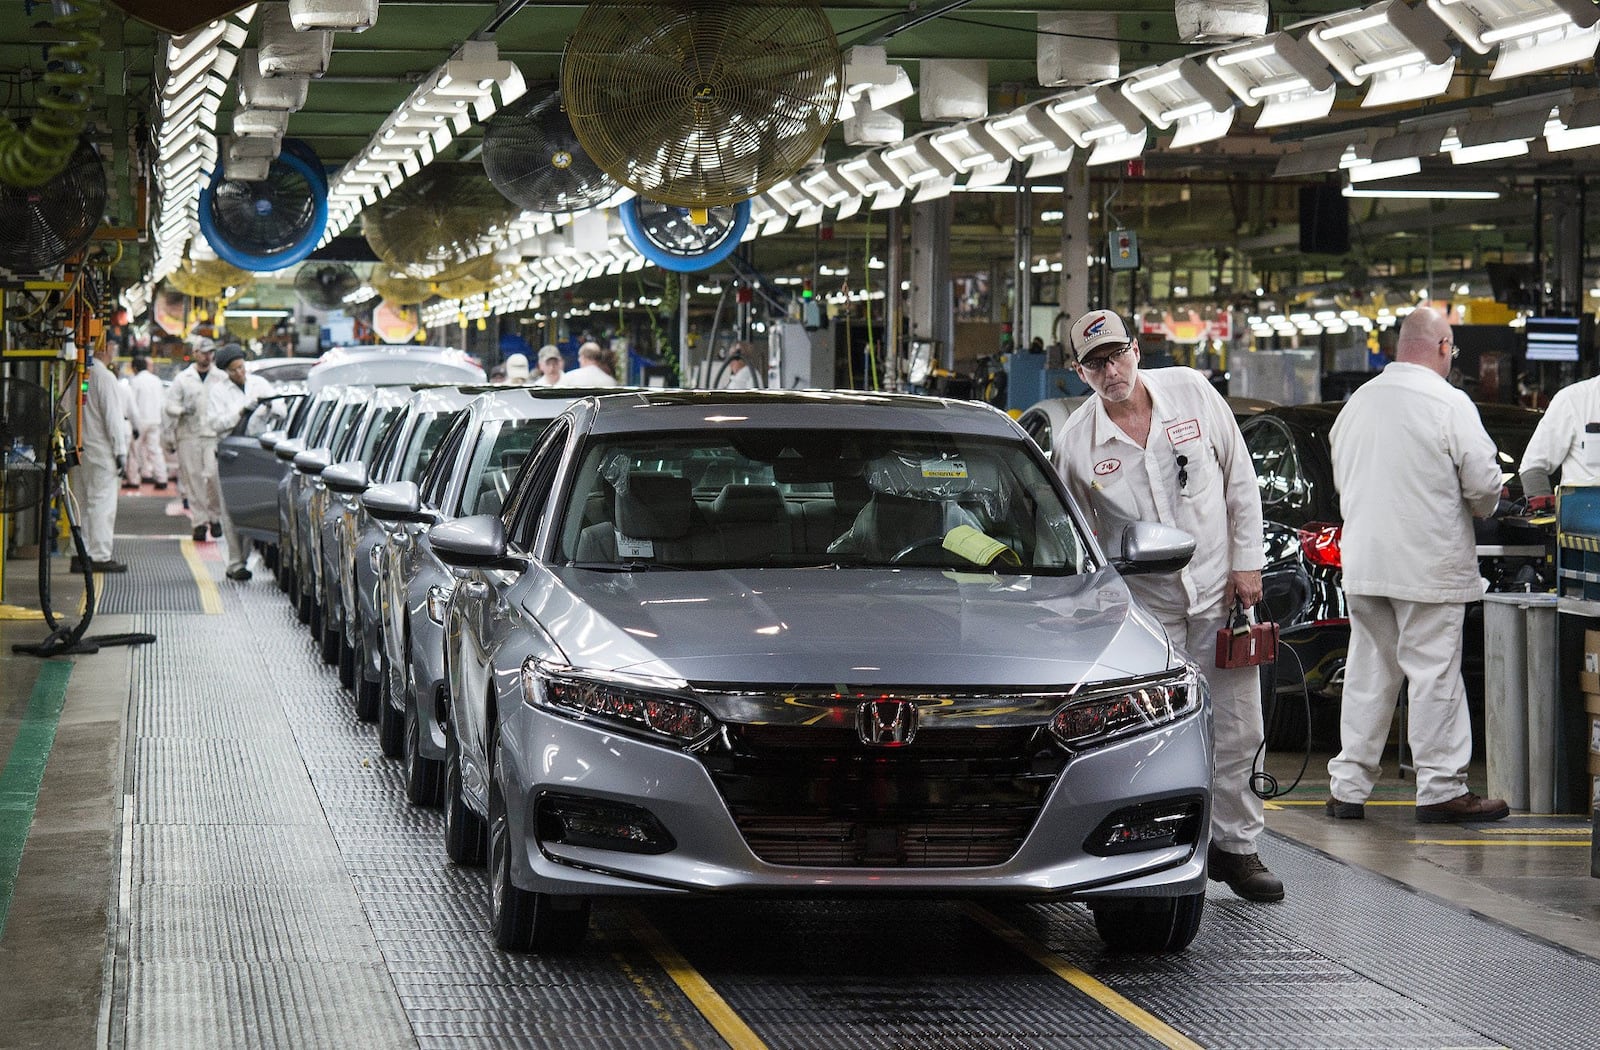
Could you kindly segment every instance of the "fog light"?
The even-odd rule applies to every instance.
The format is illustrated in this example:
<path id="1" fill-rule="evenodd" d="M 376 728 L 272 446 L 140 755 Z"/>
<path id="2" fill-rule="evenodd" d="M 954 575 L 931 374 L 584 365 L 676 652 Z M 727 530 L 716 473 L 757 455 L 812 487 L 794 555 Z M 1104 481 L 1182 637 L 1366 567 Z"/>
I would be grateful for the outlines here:
<path id="1" fill-rule="evenodd" d="M 1142 804 L 1117 811 L 1105 819 L 1085 841 L 1085 851 L 1096 856 L 1108 856 L 1194 844 L 1197 838 L 1204 807 L 1204 801 L 1194 796 Z"/>
<path id="2" fill-rule="evenodd" d="M 676 842 L 656 817 L 646 809 L 625 803 L 573 796 L 546 794 L 538 800 L 536 812 L 538 839 L 543 842 L 644 854 L 661 854 L 676 848 Z"/>

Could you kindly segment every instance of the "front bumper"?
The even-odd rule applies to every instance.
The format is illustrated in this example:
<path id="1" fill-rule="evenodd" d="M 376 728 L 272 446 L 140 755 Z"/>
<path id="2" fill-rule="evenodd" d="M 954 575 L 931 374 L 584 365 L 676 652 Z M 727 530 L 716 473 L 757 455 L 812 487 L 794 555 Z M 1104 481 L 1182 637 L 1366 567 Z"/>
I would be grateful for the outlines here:
<path id="1" fill-rule="evenodd" d="M 1047 787 L 1036 815 L 1014 852 L 1001 862 L 968 867 L 826 866 L 770 863 L 759 858 L 743 834 L 711 771 L 695 756 L 521 705 L 502 722 L 503 779 L 512 827 L 514 882 L 527 889 L 552 894 L 635 894 L 689 892 L 801 895 L 869 893 L 999 894 L 1038 897 L 1178 896 L 1204 891 L 1203 852 L 1209 833 L 1210 729 L 1207 708 L 1162 728 L 1070 758 Z M 675 847 L 664 853 L 641 854 L 533 840 L 538 800 L 546 792 L 624 803 L 648 810 L 671 835 Z M 1086 850 L 1085 840 L 1112 815 L 1138 804 L 1185 798 L 1201 800 L 1198 829 L 1192 841 L 1108 857 Z"/>

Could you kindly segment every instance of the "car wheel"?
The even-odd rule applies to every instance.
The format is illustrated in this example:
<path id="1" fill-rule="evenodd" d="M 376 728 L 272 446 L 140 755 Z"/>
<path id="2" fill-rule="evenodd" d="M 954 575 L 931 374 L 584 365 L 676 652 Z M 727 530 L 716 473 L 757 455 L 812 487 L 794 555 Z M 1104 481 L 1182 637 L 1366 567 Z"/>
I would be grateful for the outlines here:
<path id="1" fill-rule="evenodd" d="M 1144 898 L 1098 901 L 1090 903 L 1097 932 L 1108 948 L 1119 952 L 1160 953 L 1181 951 L 1191 943 L 1197 933 L 1204 910 L 1205 894 L 1201 893 L 1171 898 Z"/>
<path id="2" fill-rule="evenodd" d="M 484 864 L 486 847 L 487 831 L 484 819 L 467 806 L 462 791 L 458 750 L 452 746 L 445 765 L 444 808 L 445 812 L 444 835 L 446 854 L 453 863 L 463 866 L 478 866 Z"/>
<path id="3" fill-rule="evenodd" d="M 338 663 L 341 632 L 337 625 L 331 623 L 331 619 L 325 611 L 319 610 L 316 620 L 314 633 L 319 642 L 319 654 L 324 664 L 334 665 Z"/>
<path id="4" fill-rule="evenodd" d="M 353 691 L 355 687 L 356 663 L 356 653 L 355 648 L 347 643 L 342 630 L 337 632 L 337 655 L 339 680 L 342 687 Z"/>
<path id="5" fill-rule="evenodd" d="M 292 596 L 295 602 L 297 618 L 300 624 L 310 624 L 312 619 L 313 607 L 312 597 L 301 584 L 298 573 L 295 573 Z"/>
<path id="6" fill-rule="evenodd" d="M 369 682 L 365 676 L 368 661 L 366 656 L 364 643 L 359 638 L 355 647 L 355 714 L 359 721 L 370 723 L 375 721 L 379 716 L 379 704 L 382 700 L 381 682 Z"/>
<path id="7" fill-rule="evenodd" d="M 399 758 L 403 756 L 404 740 L 404 712 L 396 707 L 393 696 L 380 698 L 378 713 L 378 734 L 381 752 L 388 758 Z M 406 703 L 403 696 L 399 698 L 401 704 Z"/>
<path id="8" fill-rule="evenodd" d="M 521 889 L 511 879 L 512 848 L 505 799 L 499 783 L 497 762 L 492 758 L 489 779 L 488 859 L 491 902 L 491 931 L 495 945 L 504 950 L 546 953 L 570 952 L 578 948 L 587 934 L 592 904 L 588 898 L 564 899 L 558 902 L 569 907 L 558 909 L 554 896 Z"/>
<path id="9" fill-rule="evenodd" d="M 420 754 L 420 722 L 415 711 L 407 711 L 404 721 L 405 730 L 403 759 L 404 767 L 404 789 L 407 800 L 416 805 L 432 807 L 441 804 L 441 764 Z"/>

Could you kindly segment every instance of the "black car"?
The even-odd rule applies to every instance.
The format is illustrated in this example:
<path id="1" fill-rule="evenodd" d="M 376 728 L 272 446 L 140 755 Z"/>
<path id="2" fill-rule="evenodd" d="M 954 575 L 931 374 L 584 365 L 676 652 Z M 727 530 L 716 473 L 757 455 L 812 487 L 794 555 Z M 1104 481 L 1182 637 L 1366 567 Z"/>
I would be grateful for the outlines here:
<path id="1" fill-rule="evenodd" d="M 1276 704 L 1268 704 L 1268 736 L 1271 747 L 1298 747 L 1306 740 L 1306 707 L 1302 700 L 1302 680 L 1311 697 L 1312 742 L 1327 746 L 1337 744 L 1339 700 L 1342 690 L 1349 633 L 1340 562 L 1341 515 L 1331 459 L 1330 432 L 1343 401 L 1270 408 L 1240 422 L 1260 485 L 1268 562 L 1264 573 L 1265 603 L 1280 627 L 1282 648 L 1276 670 Z M 1479 547 L 1509 545 L 1528 550 L 1526 555 L 1486 554 L 1479 565 L 1492 590 L 1544 589 L 1542 574 L 1545 559 L 1542 534 L 1500 536 L 1519 527 L 1514 519 L 1480 523 Z M 1508 491 L 1507 510 L 1514 508 L 1521 494 L 1516 469 L 1542 413 L 1514 406 L 1479 403 L 1480 417 L 1497 448 Z M 1483 658 L 1481 643 L 1464 645 L 1463 668 L 1477 738 L 1482 732 Z M 1466 637 L 1482 639 L 1482 606 L 1477 602 L 1468 606 Z"/>

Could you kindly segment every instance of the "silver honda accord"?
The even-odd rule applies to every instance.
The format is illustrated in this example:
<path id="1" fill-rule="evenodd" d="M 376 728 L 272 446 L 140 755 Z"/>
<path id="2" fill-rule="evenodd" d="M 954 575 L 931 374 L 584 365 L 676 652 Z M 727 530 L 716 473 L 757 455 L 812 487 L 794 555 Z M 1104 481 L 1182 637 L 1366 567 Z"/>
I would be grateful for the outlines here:
<path id="1" fill-rule="evenodd" d="M 1134 523 L 1122 536 L 1093 538 L 1036 445 L 1007 417 L 985 405 L 908 396 L 767 392 L 641 392 L 582 399 L 542 436 L 498 516 L 467 517 L 432 528 L 433 549 L 461 575 L 447 611 L 447 847 L 455 860 L 488 860 L 494 940 L 505 949 L 565 950 L 583 939 L 592 897 L 662 894 L 898 894 L 1081 899 L 1113 948 L 1178 951 L 1193 939 L 1203 910 L 1209 811 L 1210 721 L 1203 679 L 1124 586 L 1122 575 L 1179 569 L 1194 548 L 1190 536 L 1155 523 Z"/>

